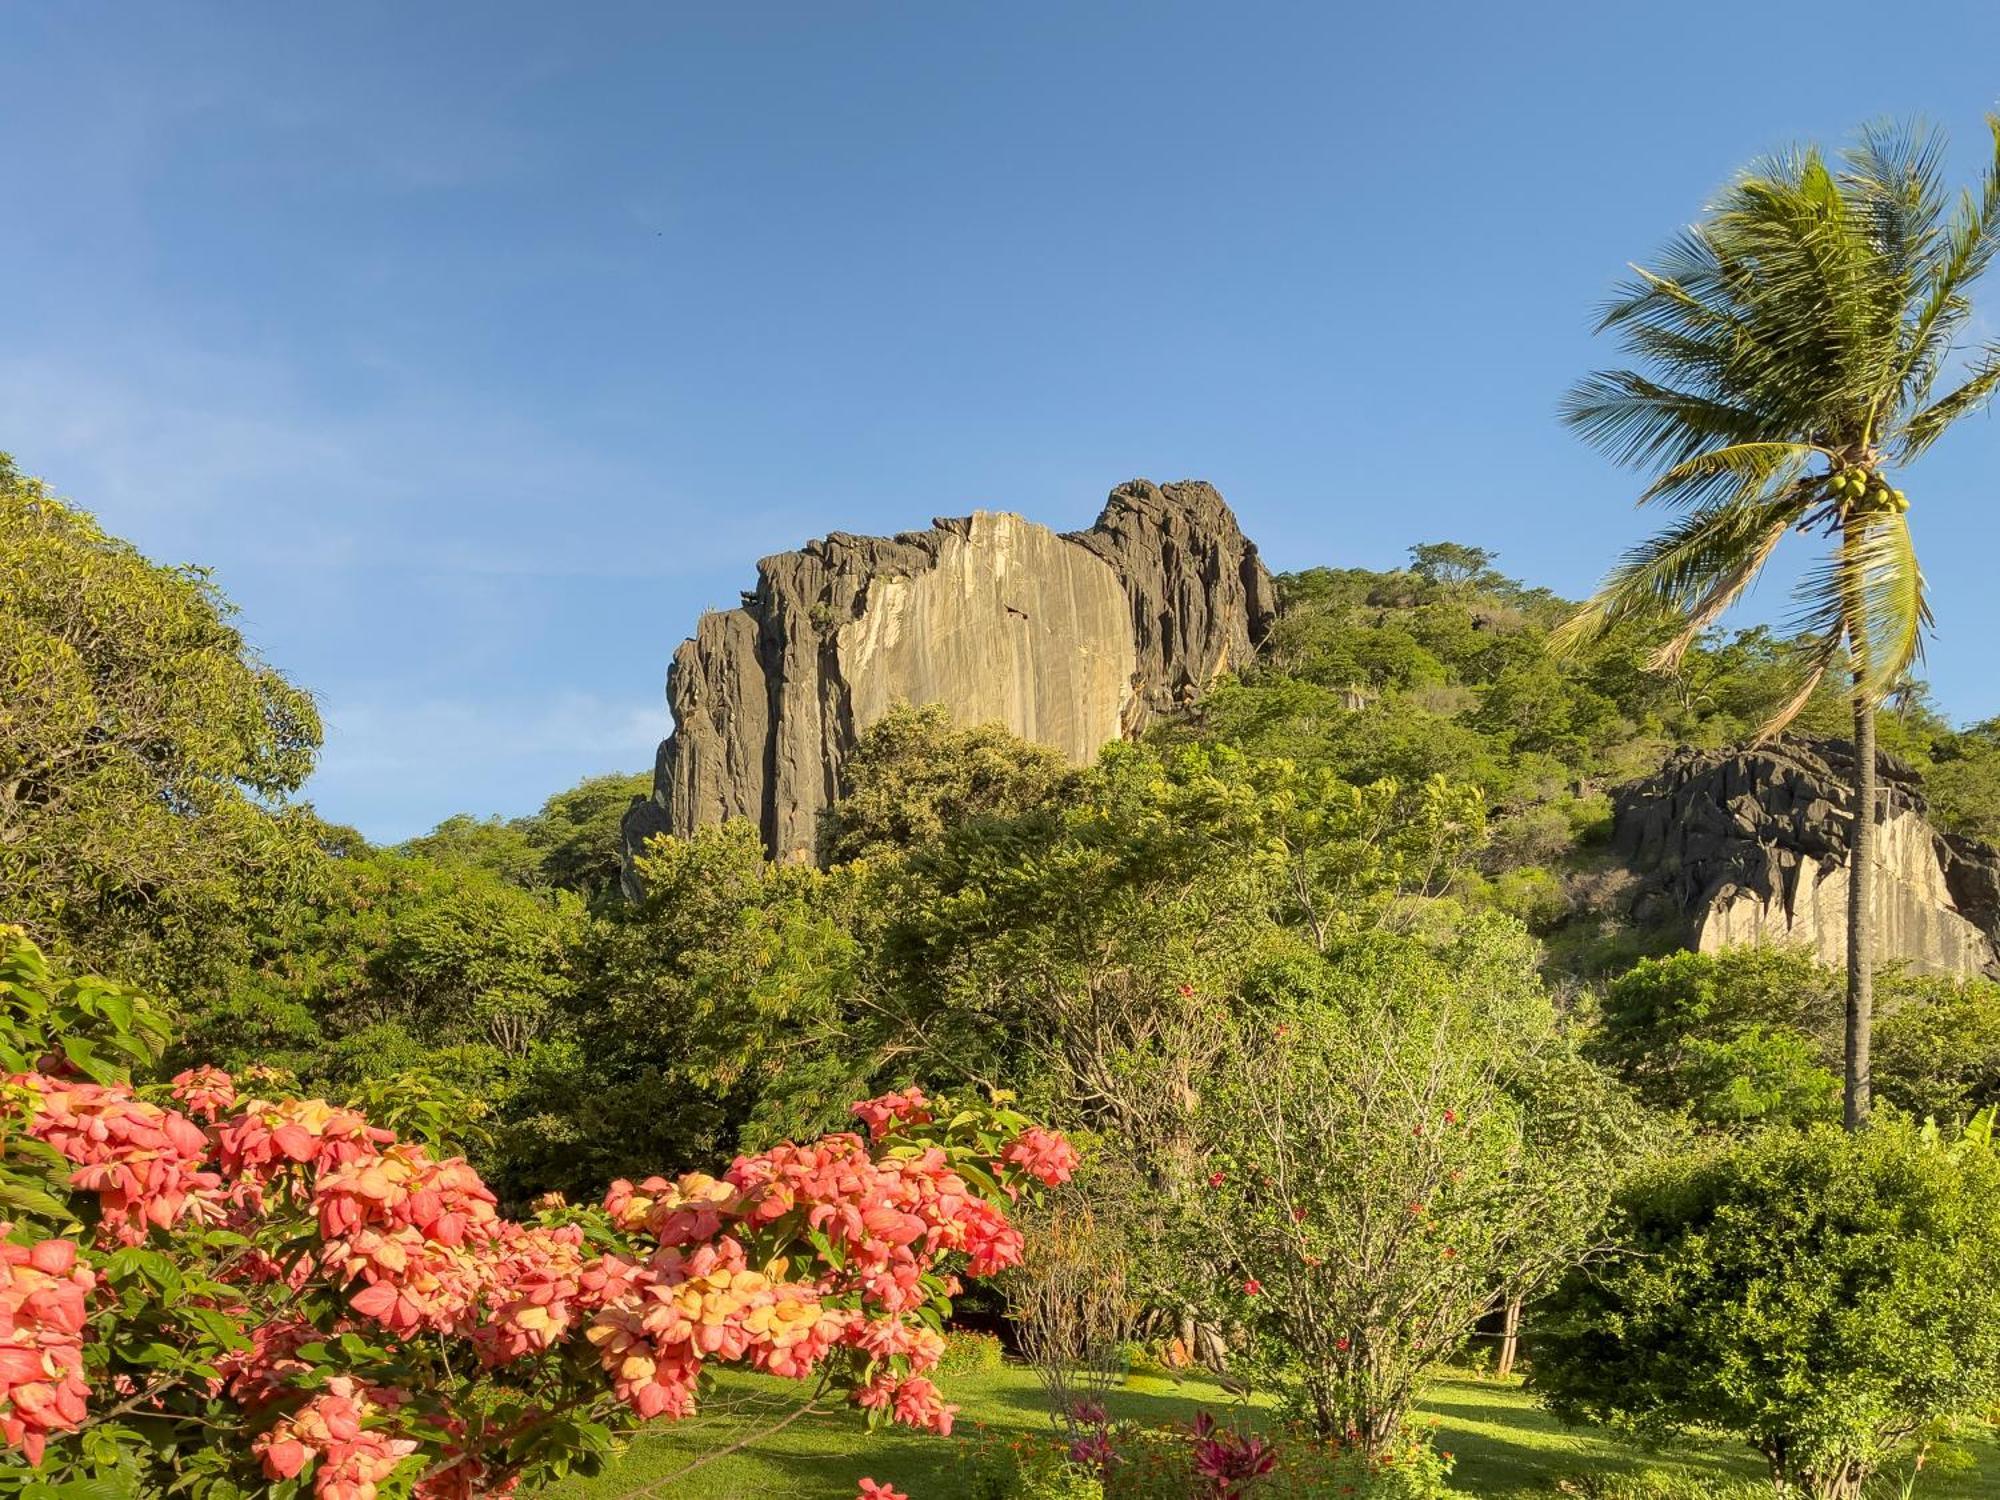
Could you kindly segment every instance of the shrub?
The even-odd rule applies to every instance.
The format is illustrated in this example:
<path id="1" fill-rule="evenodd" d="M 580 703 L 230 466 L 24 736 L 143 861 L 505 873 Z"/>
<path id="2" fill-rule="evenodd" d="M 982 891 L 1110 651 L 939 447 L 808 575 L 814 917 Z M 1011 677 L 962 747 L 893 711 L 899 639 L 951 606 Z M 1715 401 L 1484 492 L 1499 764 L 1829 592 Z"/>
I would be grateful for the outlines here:
<path id="1" fill-rule="evenodd" d="M 1556 1481 L 1556 1493 L 1578 1500 L 1768 1500 L 1770 1487 L 1746 1482 L 1735 1482 L 1685 1472 L 1649 1469 L 1631 1475 L 1585 1475 Z"/>
<path id="2" fill-rule="evenodd" d="M 1877 1096 L 1918 1118 L 1963 1119 L 1988 1106 L 2000 1104 L 2000 986 L 1987 979 L 1957 980 L 1936 976 L 1900 976 L 1883 987 L 1884 1015 L 1876 1029 L 1873 1069 Z"/>
<path id="3" fill-rule="evenodd" d="M 1518 927 L 1495 918 L 1470 927 L 1444 952 L 1386 935 L 1355 946 L 1247 1015 L 1205 1098 L 1206 1172 L 1199 1231 L 1219 1272 L 1210 1293 L 1215 1320 L 1249 1330 L 1253 1366 L 1318 1437 L 1381 1451 L 1390 1446 L 1432 1368 L 1461 1350 L 1495 1300 L 1516 1300 L 1555 1279 L 1593 1243 L 1621 1150 L 1622 1112 L 1602 1075 L 1574 1058 L 1533 967 L 1534 947 Z"/>
<path id="4" fill-rule="evenodd" d="M 1687 1109 L 1699 1120 L 1720 1124 L 1795 1124 L 1827 1119 L 1838 1110 L 1839 1081 L 1831 1066 L 1839 1057 L 1840 976 L 1799 949 L 1741 947 L 1714 954 L 1684 952 L 1642 960 L 1611 984 L 1605 999 L 1603 1031 L 1594 1043 L 1599 1058 L 1615 1068 L 1651 1103 L 1665 1109 Z"/>
<path id="5" fill-rule="evenodd" d="M 949 1329 L 944 1334 L 944 1349 L 937 1368 L 942 1374 L 990 1374 L 1001 1369 L 1004 1362 L 1003 1346 L 997 1334 L 981 1330 Z"/>
<path id="6" fill-rule="evenodd" d="M 720 1366 L 749 1367 L 843 1392 L 870 1417 L 949 1433 L 953 1412 L 931 1381 L 956 1272 L 988 1277 L 1018 1261 L 1021 1239 L 1000 1208 L 1022 1188 L 1066 1180 L 1075 1156 L 1064 1140 L 1000 1109 L 947 1110 L 913 1089 L 854 1106 L 869 1130 L 736 1158 L 724 1175 L 614 1182 L 597 1210 L 548 1205 L 533 1222 L 507 1220 L 473 1168 L 319 1100 L 256 1096 L 257 1079 L 192 1068 L 157 1098 L 129 1083 L 127 1067 L 158 1052 L 158 1013 L 141 998 L 95 981 L 58 982 L 18 929 L 0 929 L 0 1201 L 14 1218 L 0 1238 L 0 1436 L 61 1493 L 238 1495 L 270 1485 L 289 1498 L 308 1480 L 322 1500 L 366 1500 L 380 1484 L 425 1500 L 453 1500 L 591 1469 L 614 1444 L 613 1421 L 686 1416 Z"/>
<path id="7" fill-rule="evenodd" d="M 1828 1127 L 1766 1135 L 1690 1159 L 1669 1160 L 1635 1177 L 1618 1195 L 1618 1223 L 1624 1254 L 1568 1276 L 1539 1319 L 1534 1385 L 1560 1418 L 1610 1420 L 1652 1436 L 1707 1428 L 1736 1433 L 1766 1458 L 1775 1481 L 1824 1500 L 1854 1500 L 1873 1473 L 1956 1419 L 1982 1415 L 2000 1395 L 2000 1164 L 1984 1139 L 1945 1145 L 1932 1133 L 1887 1123 L 1856 1137 Z"/>
<path id="8" fill-rule="evenodd" d="M 1045 1391 L 1052 1419 L 1074 1433 L 1077 1429 L 1076 1412 L 1081 1406 L 1101 1406 L 1104 1395 L 1124 1377 L 1122 1351 L 1134 1328 L 1140 1308 L 1130 1277 L 1130 1254 L 1123 1236 L 1096 1218 L 1086 1202 L 1072 1192 L 1050 1212 L 1028 1226 L 1021 1261 L 1003 1280 L 1020 1346 Z"/>
<path id="9" fill-rule="evenodd" d="M 1070 1440 L 1017 1440 L 1004 1444 L 989 1436 L 960 1450 L 963 1500 L 1187 1500 L 1315 1500 L 1332 1495 L 1349 1500 L 1461 1500 L 1448 1483 L 1453 1460 L 1418 1433 L 1406 1432 L 1394 1443 L 1372 1457 L 1358 1448 L 1321 1444 L 1297 1433 L 1277 1437 L 1220 1424 L 1204 1412 L 1193 1424 L 1149 1427 L 1112 1423 L 1101 1413 L 1084 1435 Z"/>

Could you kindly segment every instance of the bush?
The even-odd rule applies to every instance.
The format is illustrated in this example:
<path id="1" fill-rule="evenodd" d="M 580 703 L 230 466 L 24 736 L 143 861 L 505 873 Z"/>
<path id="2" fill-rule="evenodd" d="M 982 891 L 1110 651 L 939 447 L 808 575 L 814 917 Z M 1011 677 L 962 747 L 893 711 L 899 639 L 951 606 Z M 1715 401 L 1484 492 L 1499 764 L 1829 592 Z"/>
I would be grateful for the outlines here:
<path id="1" fill-rule="evenodd" d="M 944 1333 L 944 1351 L 937 1368 L 944 1374 L 990 1374 L 1001 1369 L 1004 1362 L 1003 1346 L 998 1336 L 990 1332 L 979 1330 L 951 1329 Z"/>
<path id="2" fill-rule="evenodd" d="M 876 1427 L 892 1421 L 949 1433 L 953 1412 L 929 1378 L 959 1276 L 988 1277 L 1018 1261 L 1021 1238 L 1002 1212 L 1024 1188 L 1067 1180 L 1075 1155 L 1063 1139 L 999 1108 L 956 1111 L 911 1089 L 854 1106 L 869 1130 L 737 1157 L 724 1174 L 613 1182 L 599 1209 L 544 1205 L 534 1221 L 508 1220 L 471 1166 L 321 1100 L 255 1095 L 269 1080 L 196 1067 L 164 1089 L 136 1088 L 128 1074 L 156 1058 L 165 1028 L 145 998 L 95 980 L 59 981 L 18 928 L 0 927 L 0 1201 L 13 1222 L 0 1225 L 0 1441 L 26 1460 L 0 1455 L 0 1490 L 37 1468 L 29 1494 L 295 1495 L 308 1479 L 321 1497 L 390 1495 L 455 1500 L 593 1471 L 616 1442 L 612 1423 L 688 1415 L 720 1366 L 739 1365 L 845 1392 Z M 450 1116 L 402 1100 L 404 1123 L 425 1131 Z"/>
<path id="3" fill-rule="evenodd" d="M 1434 1366 L 1461 1351 L 1496 1299 L 1530 1296 L 1563 1272 L 1593 1241 L 1624 1146 L 1623 1111 L 1606 1079 L 1570 1054 L 1560 1020 L 1534 972 L 1535 948 L 1518 926 L 1495 917 L 1469 926 L 1443 951 L 1387 934 L 1356 944 L 1316 970 L 1289 971 L 1288 991 L 1247 1010 L 1204 1100 L 1200 1235 L 1215 1273 L 1205 1312 L 1214 1322 L 1249 1332 L 1248 1369 L 1267 1380 L 1319 1439 L 1389 1448 Z"/>
<path id="4" fill-rule="evenodd" d="M 1603 1028 L 1593 1047 L 1600 1060 L 1616 1068 L 1648 1102 L 1664 1109 L 1687 1109 L 1697 1121 L 1723 1125 L 1810 1123 L 1837 1115 L 1842 977 L 1801 950 L 1781 948 L 1733 948 L 1714 955 L 1686 952 L 1642 960 L 1610 985 L 1604 1004 Z"/>
<path id="5" fill-rule="evenodd" d="M 990 1435 L 960 1450 L 962 1500 L 1291 1500 L 1336 1496 L 1349 1500 L 1463 1500 L 1448 1484 L 1453 1460 L 1418 1433 L 1406 1432 L 1392 1445 L 1372 1457 L 1358 1448 L 1317 1443 L 1299 1434 L 1278 1438 L 1221 1425 L 1204 1413 L 1193 1424 L 1150 1427 L 1111 1423 L 1100 1410 L 1094 1423 L 1074 1440 L 1018 1439 L 1004 1444 Z"/>
<path id="6" fill-rule="evenodd" d="M 1670 1160 L 1636 1177 L 1619 1193 L 1616 1226 L 1625 1252 L 1603 1265 L 1571 1273 L 1542 1313 L 1532 1383 L 1560 1418 L 1612 1421 L 1651 1436 L 1705 1429 L 1735 1432 L 1767 1459 L 1775 1480 L 1823 1500 L 1853 1500 L 1876 1471 L 1960 1418 L 1982 1417 L 2000 1395 L 2000 1163 L 1984 1139 L 1945 1145 L 1934 1133 L 1887 1123 L 1857 1137 L 1826 1127 L 1766 1136 L 1691 1159 Z"/>
<path id="7" fill-rule="evenodd" d="M 1733 1482 L 1685 1472 L 1649 1469 L 1630 1475 L 1586 1475 L 1556 1481 L 1556 1493 L 1579 1500 L 1769 1500 L 1771 1487 L 1747 1482 Z"/>
<path id="8" fill-rule="evenodd" d="M 1873 1069 L 1877 1096 L 1918 1118 L 1966 1119 L 1979 1109 L 2000 1103 L 2000 986 L 1987 979 L 1956 980 L 1935 976 L 1907 976 L 1883 986 L 1884 1014 L 1876 1029 Z"/>

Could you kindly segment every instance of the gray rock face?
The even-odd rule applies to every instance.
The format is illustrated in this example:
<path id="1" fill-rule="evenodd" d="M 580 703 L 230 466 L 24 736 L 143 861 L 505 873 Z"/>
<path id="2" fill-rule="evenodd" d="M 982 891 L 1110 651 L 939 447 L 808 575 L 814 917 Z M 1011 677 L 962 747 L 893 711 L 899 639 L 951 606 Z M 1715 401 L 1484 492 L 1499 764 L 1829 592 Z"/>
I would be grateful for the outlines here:
<path id="1" fill-rule="evenodd" d="M 1611 846 L 1641 877 L 1633 913 L 1641 919 L 1684 922 L 1686 943 L 1701 952 L 1739 944 L 1797 944 L 1835 965 L 1845 960 L 1853 748 L 1848 742 L 1787 740 L 1734 753 L 1680 750 L 1657 775 L 1621 790 L 1616 797 Z M 1918 973 L 2000 974 L 2000 851 L 1932 829 L 1915 772 L 1885 754 L 1879 760 L 1875 889 L 1878 952 L 1883 961 L 1902 960 Z"/>
<path id="2" fill-rule="evenodd" d="M 676 729 L 659 749 L 652 797 L 635 803 L 623 825 L 628 852 L 656 833 L 685 834 L 732 817 L 752 820 L 775 858 L 801 858 L 812 851 L 820 812 L 837 794 L 841 766 L 859 734 L 899 702 L 944 704 L 961 723 L 995 722 L 1085 763 L 1109 740 L 1138 734 L 1156 714 L 1196 698 L 1219 673 L 1250 659 L 1276 613 L 1271 577 L 1218 493 L 1207 484 L 1134 482 L 1115 489 L 1093 529 L 1063 536 L 1012 514 L 981 512 L 887 539 L 838 533 L 760 562 L 758 584 L 739 609 L 707 613 L 672 659 L 667 691 Z"/>

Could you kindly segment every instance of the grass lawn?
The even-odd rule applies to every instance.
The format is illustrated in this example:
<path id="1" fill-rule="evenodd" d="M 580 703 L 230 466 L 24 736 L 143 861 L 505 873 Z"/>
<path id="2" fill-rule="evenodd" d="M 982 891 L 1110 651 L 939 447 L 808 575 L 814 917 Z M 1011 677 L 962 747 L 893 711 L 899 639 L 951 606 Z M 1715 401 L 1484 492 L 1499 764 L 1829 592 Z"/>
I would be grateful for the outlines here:
<path id="1" fill-rule="evenodd" d="M 620 1463 L 596 1479 L 573 1481 L 554 1492 L 565 1500 L 851 1500 L 864 1473 L 911 1493 L 913 1500 L 951 1500 L 957 1490 L 953 1452 L 958 1441 L 896 1431 L 868 1435 L 848 1413 L 814 1415 L 682 1478 L 673 1477 L 693 1458 L 767 1425 L 790 1408 L 779 1383 L 737 1378 L 725 1388 L 730 1402 L 757 1402 L 758 1409 L 664 1425 L 638 1440 Z M 1755 1477 L 1761 1467 L 1744 1449 L 1689 1447 L 1646 1453 L 1604 1431 L 1561 1428 L 1515 1383 L 1449 1377 L 1437 1383 L 1423 1407 L 1437 1425 L 1437 1445 L 1457 1455 L 1456 1486 L 1480 1497 L 1552 1497 L 1554 1480 L 1586 1473 L 1614 1473 L 1650 1466 L 1681 1467 L 1703 1474 Z M 1042 1393 L 1029 1370 L 1011 1366 L 995 1374 L 958 1376 L 942 1381 L 949 1398 L 962 1404 L 960 1437 L 980 1424 L 1006 1438 L 1048 1432 Z M 1204 1407 L 1222 1416 L 1237 1400 L 1204 1381 L 1172 1382 L 1139 1378 L 1109 1399 L 1114 1417 L 1145 1422 L 1186 1421 Z M 1916 1494 L 1922 1500 L 1975 1500 L 2000 1496 L 2000 1444 L 1980 1442 L 1974 1471 L 1926 1474 Z"/>

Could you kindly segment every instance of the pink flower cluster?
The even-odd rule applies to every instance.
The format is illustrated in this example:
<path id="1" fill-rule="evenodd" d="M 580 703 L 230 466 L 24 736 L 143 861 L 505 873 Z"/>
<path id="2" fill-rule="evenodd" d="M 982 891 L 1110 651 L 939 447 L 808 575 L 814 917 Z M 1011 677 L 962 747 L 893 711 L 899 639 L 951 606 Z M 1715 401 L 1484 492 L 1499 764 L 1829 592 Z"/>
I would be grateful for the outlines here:
<path id="1" fill-rule="evenodd" d="M 373 1156 L 361 1156 L 318 1176 L 313 1202 L 324 1244 L 321 1264 L 334 1284 L 363 1283 L 349 1301 L 354 1311 L 405 1337 L 420 1332 L 469 1332 L 468 1319 L 485 1297 L 489 1259 L 485 1252 L 497 1235 L 499 1218 L 493 1195 L 463 1159 L 436 1161 L 419 1145 L 394 1143 Z"/>
<path id="2" fill-rule="evenodd" d="M 374 1156 L 395 1138 L 392 1132 L 370 1126 L 360 1113 L 315 1099 L 274 1102 L 247 1100 L 236 1115 L 217 1124 L 217 1146 L 220 1167 L 232 1179 L 255 1185 L 266 1184 L 288 1168 L 309 1165 L 326 1171 Z M 219 1079 L 234 1094 L 226 1074 L 207 1069 Z M 217 1084 L 209 1079 L 210 1098 Z M 191 1075 L 181 1074 L 177 1084 Z"/>
<path id="3" fill-rule="evenodd" d="M 726 1362 L 789 1378 L 810 1377 L 839 1352 L 857 1403 L 908 1426 L 949 1433 L 955 1412 L 924 1373 L 940 1361 L 944 1340 L 923 1319 L 931 1301 L 958 1290 L 944 1258 L 959 1254 L 979 1277 L 1020 1263 L 1022 1236 L 952 1165 L 969 1155 L 1005 1184 L 1066 1181 L 1077 1158 L 1062 1136 L 1019 1123 L 951 1149 L 909 1133 L 933 1124 L 932 1103 L 914 1088 L 855 1106 L 876 1144 L 849 1132 L 738 1158 L 721 1178 L 698 1173 L 612 1184 L 603 1207 L 629 1253 L 594 1254 L 581 1224 L 529 1225 L 502 1219 L 492 1193 L 464 1159 L 441 1159 L 325 1101 L 240 1099 L 229 1074 L 197 1068 L 174 1079 L 174 1096 L 208 1125 L 119 1088 L 28 1073 L 10 1080 L 32 1096 L 27 1130 L 73 1163 L 72 1186 L 98 1196 L 106 1242 L 136 1244 L 187 1219 L 253 1232 L 279 1210 L 318 1231 L 316 1254 L 243 1248 L 228 1265 L 244 1300 L 219 1310 L 240 1321 L 249 1346 L 216 1359 L 208 1395 L 225 1393 L 260 1426 L 251 1449 L 267 1478 L 290 1481 L 309 1471 L 320 1500 L 372 1500 L 378 1484 L 420 1447 L 435 1461 L 417 1494 L 447 1500 L 508 1482 L 404 1391 L 368 1387 L 338 1374 L 293 1407 L 320 1331 L 290 1313 L 258 1312 L 253 1287 L 282 1281 L 297 1289 L 315 1276 L 347 1292 L 347 1310 L 398 1337 L 466 1338 L 487 1371 L 552 1351 L 581 1330 L 618 1398 L 642 1417 L 686 1415 L 706 1369 Z M 0 1433 L 38 1462 L 48 1432 L 75 1429 L 87 1416 L 82 1354 L 93 1276 L 67 1240 L 0 1248 Z"/>
<path id="4" fill-rule="evenodd" d="M 742 1242 L 726 1236 L 688 1251 L 665 1246 L 644 1262 L 608 1256 L 589 1271 L 585 1287 L 601 1304 L 587 1333 L 620 1398 L 643 1417 L 687 1415 L 694 1407 L 697 1385 L 706 1361 L 746 1363 L 780 1376 L 799 1377 L 809 1373 L 847 1330 L 852 1316 L 826 1308 L 815 1286 L 785 1282 L 749 1267 Z"/>
<path id="5" fill-rule="evenodd" d="M 253 1444 L 267 1478 L 290 1481 L 312 1466 L 315 1492 L 323 1500 L 375 1500 L 378 1485 L 421 1445 L 414 1439 L 393 1437 L 379 1426 L 368 1425 L 381 1409 L 374 1396 L 349 1377 L 339 1376 L 328 1381 L 325 1391 L 260 1435 Z"/>
<path id="6" fill-rule="evenodd" d="M 943 1352 L 943 1339 L 912 1316 L 940 1290 L 954 1291 L 956 1282 L 935 1272 L 942 1256 L 963 1252 L 971 1274 L 982 1277 L 1020 1263 L 1022 1237 L 997 1208 L 972 1192 L 939 1146 L 907 1146 L 877 1154 L 857 1135 L 845 1133 L 738 1158 L 721 1179 L 702 1174 L 614 1183 L 604 1203 L 615 1225 L 651 1236 L 661 1248 L 643 1261 L 611 1258 L 585 1274 L 585 1296 L 599 1304 L 588 1333 L 621 1398 L 645 1416 L 690 1412 L 706 1361 L 740 1362 L 780 1375 L 805 1376 L 836 1348 L 857 1350 L 868 1362 L 855 1401 L 907 1425 L 948 1433 L 955 1413 L 924 1374 Z M 994 1167 L 1028 1174 L 1050 1185 L 1067 1179 L 1077 1160 L 1068 1142 L 1051 1132 L 1030 1128 L 1006 1146 Z M 879 1145 L 904 1127 L 931 1123 L 930 1101 L 915 1088 L 853 1106 Z M 783 1257 L 752 1263 L 749 1244 L 795 1245 L 814 1240 L 830 1248 L 830 1260 L 813 1280 L 787 1279 Z"/>
<path id="7" fill-rule="evenodd" d="M 1032 1125 L 1004 1150 L 1002 1159 L 1014 1164 L 1046 1185 L 1052 1186 L 1069 1181 L 1080 1160 L 1074 1148 L 1061 1134 Z"/>
<path id="8" fill-rule="evenodd" d="M 127 1244 L 142 1243 L 152 1227 L 170 1228 L 191 1208 L 217 1213 L 221 1177 L 203 1167 L 211 1146 L 205 1132 L 185 1115 L 139 1100 L 129 1089 L 35 1073 L 14 1075 L 7 1081 L 35 1097 L 28 1133 L 55 1148 L 75 1166 L 71 1185 L 98 1195 L 105 1237 Z"/>
<path id="9" fill-rule="evenodd" d="M 75 1429 L 85 1418 L 88 1392 L 82 1373 L 84 1332 L 87 1319 L 86 1298 L 95 1286 L 94 1273 L 78 1264 L 76 1244 L 65 1239 L 47 1239 L 29 1247 L 0 1239 L 0 1433 L 10 1445 L 21 1448 L 31 1463 L 39 1465 L 48 1433 Z M 0 1238 L 11 1232 L 12 1225 L 0 1224 Z"/>
<path id="10" fill-rule="evenodd" d="M 900 1092 L 883 1095 L 871 1100 L 859 1102 L 850 1107 L 850 1112 L 868 1127 L 870 1138 L 878 1141 L 897 1132 L 898 1126 L 928 1124 L 934 1119 L 929 1100 L 920 1088 L 913 1086 Z"/>

